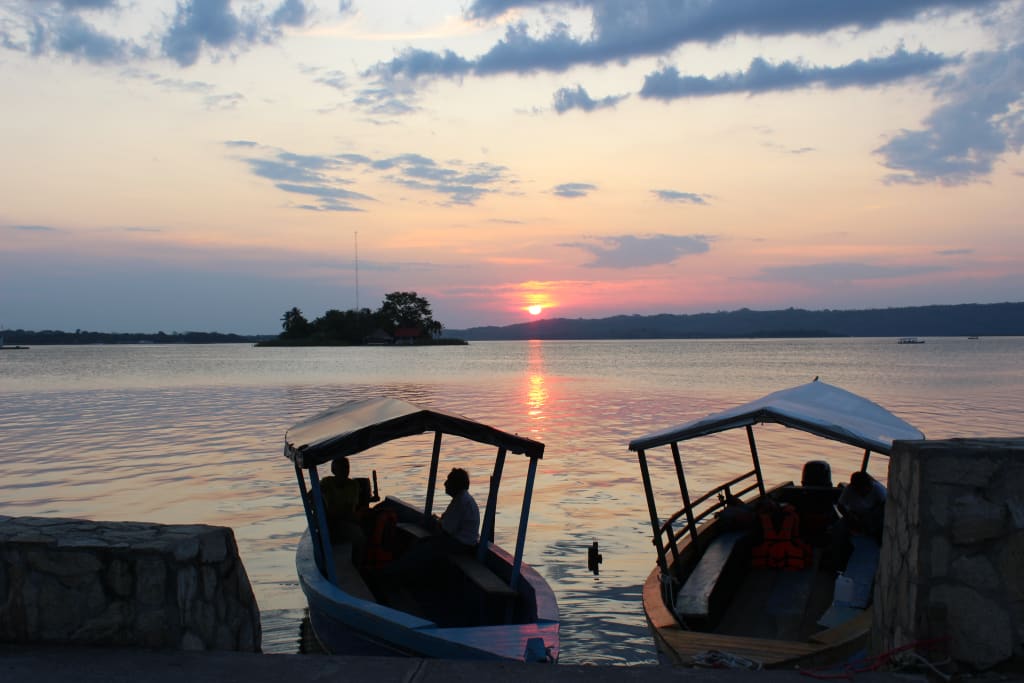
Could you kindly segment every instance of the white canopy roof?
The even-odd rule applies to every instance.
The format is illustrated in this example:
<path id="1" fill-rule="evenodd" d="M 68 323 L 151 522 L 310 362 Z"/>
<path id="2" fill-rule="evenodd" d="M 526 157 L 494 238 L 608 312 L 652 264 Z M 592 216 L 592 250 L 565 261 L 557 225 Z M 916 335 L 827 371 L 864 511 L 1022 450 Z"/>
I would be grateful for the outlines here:
<path id="1" fill-rule="evenodd" d="M 814 379 L 811 383 L 779 391 L 745 404 L 681 425 L 647 434 L 631 441 L 629 445 L 630 450 L 638 451 L 732 429 L 760 423 L 777 423 L 822 437 L 861 447 L 867 450 L 888 455 L 895 440 L 917 440 L 925 438 L 922 432 L 875 403 L 843 389 Z"/>
<path id="2" fill-rule="evenodd" d="M 336 406 L 295 425 L 286 432 L 284 452 L 286 456 L 301 467 L 312 467 L 342 456 L 351 456 L 388 441 L 427 432 L 440 432 L 503 448 L 513 453 L 522 453 L 531 458 L 543 458 L 544 443 L 517 436 L 453 413 L 421 407 L 403 400 L 387 397 L 381 397 L 360 401 L 353 401 Z"/>

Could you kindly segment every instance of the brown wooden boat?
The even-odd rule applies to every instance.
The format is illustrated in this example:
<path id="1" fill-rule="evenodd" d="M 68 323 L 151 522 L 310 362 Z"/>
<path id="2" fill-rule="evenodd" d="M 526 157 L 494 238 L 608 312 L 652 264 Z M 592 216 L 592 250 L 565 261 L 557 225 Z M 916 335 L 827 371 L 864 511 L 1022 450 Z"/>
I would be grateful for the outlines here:
<path id="1" fill-rule="evenodd" d="M 871 453 L 889 454 L 894 440 L 924 439 L 919 430 L 869 400 L 815 379 L 810 383 L 774 393 L 738 407 L 634 439 L 628 447 L 637 453 L 652 527 L 657 564 L 643 585 L 643 607 L 661 656 L 673 664 L 778 668 L 823 666 L 841 661 L 865 648 L 871 625 L 871 598 L 879 554 L 878 542 L 867 536 L 853 536 L 848 558 L 830 558 L 832 524 L 838 519 L 836 505 L 843 487 L 833 485 L 828 460 L 806 462 L 800 486 L 789 482 L 767 489 L 752 426 L 771 422 L 863 449 L 862 470 L 867 470 Z M 752 468 L 692 499 L 687 484 L 680 442 L 734 429 L 744 429 Z M 682 506 L 666 519 L 660 518 L 656 494 L 648 459 L 655 450 L 663 454 L 668 448 Z"/>

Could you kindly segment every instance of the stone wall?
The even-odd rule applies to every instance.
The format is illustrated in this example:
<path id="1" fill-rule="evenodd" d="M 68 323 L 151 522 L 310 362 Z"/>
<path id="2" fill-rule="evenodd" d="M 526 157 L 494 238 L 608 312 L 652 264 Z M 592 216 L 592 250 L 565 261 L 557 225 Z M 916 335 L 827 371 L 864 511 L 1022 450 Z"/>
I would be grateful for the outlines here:
<path id="1" fill-rule="evenodd" d="M 920 641 L 940 639 L 940 654 L 951 655 L 956 671 L 984 670 L 996 667 L 1020 671 L 1024 660 L 1024 438 L 1012 439 L 963 439 L 897 442 L 891 457 L 885 529 L 874 601 L 872 651 L 880 653 Z"/>
<path id="2" fill-rule="evenodd" d="M 97 522 L 70 519 L 0 516 L 0 641 L 65 643 L 201 650 L 260 651 L 261 633 L 258 608 L 244 566 L 240 560 L 232 529 L 201 525 L 166 525 L 126 522 Z"/>

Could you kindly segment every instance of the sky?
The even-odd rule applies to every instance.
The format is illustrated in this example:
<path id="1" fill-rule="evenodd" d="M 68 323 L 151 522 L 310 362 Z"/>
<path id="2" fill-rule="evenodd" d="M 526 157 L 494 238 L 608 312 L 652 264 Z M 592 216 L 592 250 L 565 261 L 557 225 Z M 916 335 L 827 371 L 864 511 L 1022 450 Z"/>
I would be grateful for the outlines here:
<path id="1" fill-rule="evenodd" d="M 450 329 L 518 323 L 533 319 L 795 308 L 835 309 L 1024 301 L 1024 0 L 365 0 L 0 0 L 0 329 L 276 334 L 284 312 L 296 306 L 311 320 L 332 309 L 378 308 L 389 292 L 414 291 L 431 303 L 434 318 Z"/>

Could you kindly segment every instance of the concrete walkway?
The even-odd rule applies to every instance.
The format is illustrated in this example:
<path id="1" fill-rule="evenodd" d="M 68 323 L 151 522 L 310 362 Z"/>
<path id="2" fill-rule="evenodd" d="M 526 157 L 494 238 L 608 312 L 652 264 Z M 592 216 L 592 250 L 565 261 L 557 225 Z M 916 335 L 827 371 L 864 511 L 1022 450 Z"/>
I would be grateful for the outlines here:
<path id="1" fill-rule="evenodd" d="M 535 683 L 610 683 L 657 680 L 661 683 L 684 681 L 690 683 L 735 683 L 753 681 L 813 681 L 817 678 L 794 671 L 772 671 L 762 672 L 731 670 L 691 669 L 661 666 L 605 666 L 521 664 L 514 663 L 288 654 L 268 655 L 227 652 L 186 652 L 0 644 L 0 680 L 4 683 L 180 683 L 186 681 L 190 683 L 280 683 L 361 681 L 368 683 Z M 926 675 L 871 672 L 856 675 L 853 680 L 863 683 L 925 683 Z"/>

